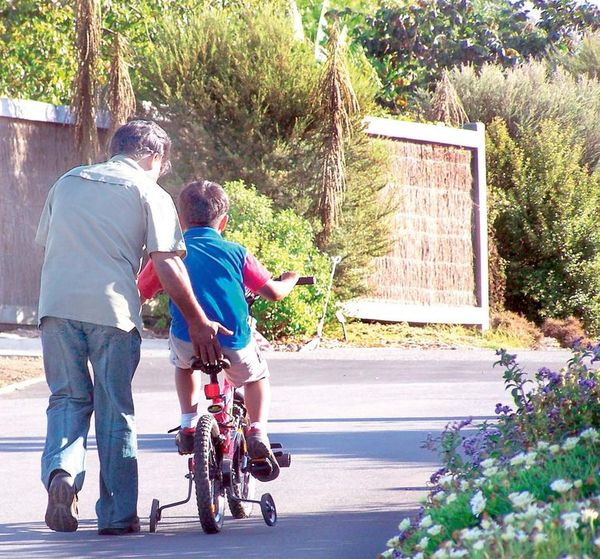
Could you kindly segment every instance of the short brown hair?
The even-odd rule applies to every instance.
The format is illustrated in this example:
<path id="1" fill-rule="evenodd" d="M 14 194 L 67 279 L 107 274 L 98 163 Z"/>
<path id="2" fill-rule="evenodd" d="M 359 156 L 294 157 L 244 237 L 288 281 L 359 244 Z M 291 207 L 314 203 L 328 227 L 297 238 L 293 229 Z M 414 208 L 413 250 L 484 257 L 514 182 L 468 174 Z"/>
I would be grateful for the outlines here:
<path id="1" fill-rule="evenodd" d="M 125 155 L 133 159 L 137 160 L 150 153 L 158 154 L 162 157 L 161 174 L 163 174 L 170 169 L 170 163 L 169 159 L 171 146 L 171 141 L 168 135 L 159 125 L 152 121 L 144 120 L 133 120 L 118 128 L 112 138 L 110 146 L 111 157 L 120 154 Z"/>
<path id="2" fill-rule="evenodd" d="M 180 193 L 178 199 L 178 205 L 180 214 L 183 222 L 186 227 L 213 227 L 217 225 L 217 220 L 227 212 L 229 208 L 229 200 L 227 195 L 221 185 L 207 180 L 195 180 L 187 185 Z"/>

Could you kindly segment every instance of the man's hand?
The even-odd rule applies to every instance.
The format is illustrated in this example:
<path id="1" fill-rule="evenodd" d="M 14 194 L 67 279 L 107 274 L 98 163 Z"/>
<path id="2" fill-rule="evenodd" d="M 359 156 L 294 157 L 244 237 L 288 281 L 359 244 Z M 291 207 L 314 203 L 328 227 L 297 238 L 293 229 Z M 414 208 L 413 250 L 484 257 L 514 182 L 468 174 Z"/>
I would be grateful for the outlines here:
<path id="1" fill-rule="evenodd" d="M 190 326 L 188 330 L 194 349 L 194 354 L 200 357 L 202 363 L 209 364 L 216 364 L 219 359 L 223 357 L 221 347 L 217 339 L 217 334 L 233 335 L 233 332 L 229 330 L 219 323 L 215 321 L 210 321 L 194 327 Z"/>
<path id="2" fill-rule="evenodd" d="M 204 363 L 213 364 L 222 356 L 221 347 L 216 337 L 217 333 L 230 335 L 234 334 L 219 323 L 209 320 L 196 299 L 192 289 L 187 271 L 180 257 L 176 253 L 154 252 L 150 255 L 161 284 L 166 292 L 181 311 L 188 325 L 188 329 L 195 353 Z"/>

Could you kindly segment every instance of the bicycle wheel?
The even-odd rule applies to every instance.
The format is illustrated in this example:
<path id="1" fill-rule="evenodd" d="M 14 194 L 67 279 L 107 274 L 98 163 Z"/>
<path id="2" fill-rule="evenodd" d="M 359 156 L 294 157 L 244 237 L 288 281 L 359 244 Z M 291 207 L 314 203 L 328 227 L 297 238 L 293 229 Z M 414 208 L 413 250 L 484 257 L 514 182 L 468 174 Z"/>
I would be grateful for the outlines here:
<path id="1" fill-rule="evenodd" d="M 243 473 L 244 462 L 243 441 L 241 437 L 236 437 L 231 476 L 231 486 L 226 489 L 227 498 L 230 511 L 233 517 L 237 519 L 247 518 L 252 514 L 253 503 L 236 501 L 233 497 L 253 500 L 256 486 L 256 479 L 247 471 Z"/>
<path id="2" fill-rule="evenodd" d="M 206 415 L 201 417 L 196 428 L 194 460 L 194 479 L 198 512 L 201 525 L 205 533 L 216 533 L 221 530 L 224 517 L 225 501 L 222 472 L 222 458 L 218 442 L 219 430 L 217 423 L 212 416 Z"/>

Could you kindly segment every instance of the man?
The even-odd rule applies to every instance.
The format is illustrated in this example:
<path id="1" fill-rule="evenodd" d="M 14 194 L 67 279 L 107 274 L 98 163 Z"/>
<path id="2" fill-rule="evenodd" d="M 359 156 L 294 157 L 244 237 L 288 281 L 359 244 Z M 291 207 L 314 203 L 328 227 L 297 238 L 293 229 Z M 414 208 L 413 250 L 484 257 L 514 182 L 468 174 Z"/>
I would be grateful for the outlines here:
<path id="1" fill-rule="evenodd" d="M 144 250 L 148 252 L 166 291 L 188 320 L 190 338 L 197 353 L 206 363 L 214 362 L 222 353 L 215 334 L 229 332 L 218 323 L 209 320 L 194 297 L 186 270 L 181 260 L 185 247 L 175 208 L 170 197 L 156 182 L 169 166 L 170 141 L 165 131 L 153 122 L 137 120 L 126 124 L 117 130 L 111 142 L 111 159 L 104 163 L 72 169 L 57 181 L 50 191 L 40 221 L 35 241 L 46 249 L 41 278 L 39 314 L 46 377 L 51 394 L 47 411 L 47 436 L 42 458 L 42 480 L 48 490 L 48 505 L 45 517 L 47 526 L 56 532 L 77 530 L 77 493 L 82 489 L 85 473 L 85 457 L 90 419 L 93 411 L 100 464 L 100 497 L 96 506 L 99 535 L 120 535 L 139 531 L 137 461 L 137 450 L 131 382 L 140 358 L 141 329 L 140 302 L 136 281 Z M 93 369 L 93 382 L 88 367 L 88 359 Z"/>

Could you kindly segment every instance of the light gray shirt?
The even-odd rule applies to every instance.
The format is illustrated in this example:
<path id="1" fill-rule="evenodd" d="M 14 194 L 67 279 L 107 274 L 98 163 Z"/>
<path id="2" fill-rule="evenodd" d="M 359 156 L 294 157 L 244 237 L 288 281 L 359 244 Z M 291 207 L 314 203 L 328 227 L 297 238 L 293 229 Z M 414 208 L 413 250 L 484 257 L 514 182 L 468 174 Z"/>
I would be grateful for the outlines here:
<path id="1" fill-rule="evenodd" d="M 63 175 L 54 185 L 50 191 L 41 216 L 35 241 L 46 249 L 42 270 L 38 319 L 51 316 L 116 327 L 127 332 L 136 327 L 141 331 L 140 300 L 136 282 L 144 250 L 148 252 L 172 252 L 185 253 L 185 246 L 175 207 L 169 194 L 151 179 L 134 160 L 118 154 L 106 163 L 75 168 Z"/>

